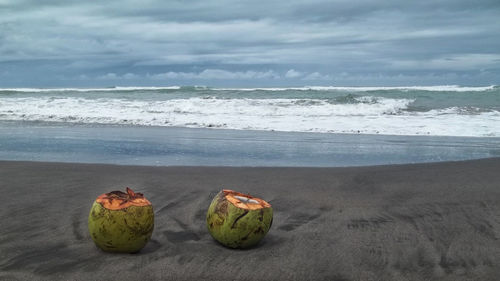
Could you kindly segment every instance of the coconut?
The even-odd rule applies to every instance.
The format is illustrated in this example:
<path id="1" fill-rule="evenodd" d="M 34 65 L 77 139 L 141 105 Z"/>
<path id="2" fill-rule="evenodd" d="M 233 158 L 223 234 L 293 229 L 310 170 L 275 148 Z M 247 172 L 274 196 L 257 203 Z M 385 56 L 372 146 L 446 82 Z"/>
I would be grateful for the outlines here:
<path id="1" fill-rule="evenodd" d="M 119 191 L 114 191 L 100 195 L 95 201 L 91 209 L 88 221 L 90 235 L 97 246 L 101 249 L 108 252 L 119 252 L 132 253 L 137 252 L 143 248 L 149 240 L 152 234 L 154 226 L 154 215 L 151 203 L 140 193 L 136 193 L 127 187 L 126 193 Z"/>
<path id="2" fill-rule="evenodd" d="M 247 248 L 256 245 L 267 233 L 272 225 L 273 215 L 273 211 L 271 205 L 264 200 L 248 195 L 231 190 L 224 189 L 216 195 L 211 204 L 208 210 L 206 218 L 208 231 L 215 240 L 228 247 L 233 248 Z"/>

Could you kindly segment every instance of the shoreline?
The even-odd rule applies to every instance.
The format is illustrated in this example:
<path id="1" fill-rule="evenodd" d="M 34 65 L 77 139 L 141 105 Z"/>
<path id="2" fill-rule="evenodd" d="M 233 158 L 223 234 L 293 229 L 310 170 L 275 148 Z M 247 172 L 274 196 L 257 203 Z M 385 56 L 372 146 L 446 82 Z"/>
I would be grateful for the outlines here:
<path id="1" fill-rule="evenodd" d="M 357 166 L 332 166 L 334 167 L 326 166 L 234 166 L 196 165 L 169 165 L 165 166 L 145 165 L 121 164 L 108 163 L 78 162 L 50 161 L 36 161 L 14 160 L 8 160 L 0 159 L 0 167 L 2 164 L 7 165 L 11 164 L 26 165 L 34 164 L 49 165 L 72 165 L 113 167 L 146 168 L 169 168 L 180 169 L 184 168 L 189 169 L 201 169 L 205 168 L 222 169 L 228 168 L 229 169 L 306 169 L 359 169 L 383 167 L 394 167 L 417 166 L 424 166 L 459 163 L 464 163 L 480 161 L 500 161 L 500 157 L 489 157 L 485 158 L 481 158 L 464 160 L 440 161 L 432 162 L 410 163 L 382 164 Z"/>
<path id="2" fill-rule="evenodd" d="M 370 133 L 338 132 L 305 131 L 294 131 L 270 130 L 245 129 L 216 127 L 203 127 L 167 126 L 136 124 L 99 123 L 88 123 L 66 122 L 52 121 L 54 122 L 44 121 L 22 120 L 0 120 L 0 126 L 7 125 L 11 127 L 24 126 L 56 127 L 59 128 L 107 128 L 139 128 L 166 129 L 191 130 L 228 131 L 255 133 L 266 133 L 308 135 L 314 134 L 323 135 L 357 136 L 376 137 L 401 137 L 432 138 L 448 138 L 481 139 L 500 139 L 500 136 L 479 136 L 443 135 L 421 134 L 405 135 L 407 134 L 386 134 L 380 133 L 376 134 Z"/>
<path id="3" fill-rule="evenodd" d="M 0 235 L 0 280 L 155 280 L 375 280 L 495 280 L 500 274 L 500 157 L 478 160 L 417 164 L 327 168 L 259 167 L 166 167 L 0 161 L 0 187 L 5 199 L 0 215 L 3 225 Z M 155 213 L 155 228 L 152 239 L 140 253 L 131 255 L 107 254 L 97 249 L 90 238 L 86 223 L 92 202 L 100 194 L 114 190 L 123 190 L 126 185 L 143 194 L 152 202 Z M 215 243 L 206 230 L 205 215 L 211 199 L 221 188 L 228 188 L 266 199 L 274 208 L 274 223 L 269 233 L 257 247 L 247 250 L 230 250 Z"/>

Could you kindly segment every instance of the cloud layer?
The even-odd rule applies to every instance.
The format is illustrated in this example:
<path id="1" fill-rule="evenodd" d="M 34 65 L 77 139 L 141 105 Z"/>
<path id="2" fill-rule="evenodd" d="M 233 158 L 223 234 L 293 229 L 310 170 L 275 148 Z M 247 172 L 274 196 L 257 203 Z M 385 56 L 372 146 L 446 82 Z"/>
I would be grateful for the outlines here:
<path id="1" fill-rule="evenodd" d="M 66 86 L 190 84 L 225 85 L 298 85 L 312 83 L 328 85 L 459 84 L 500 84 L 500 2 L 451 0 L 437 1 L 347 1 L 225 1 L 140 1 L 107 1 L 105 5 L 96 1 L 41 0 L 0 0 L 0 86 Z"/>

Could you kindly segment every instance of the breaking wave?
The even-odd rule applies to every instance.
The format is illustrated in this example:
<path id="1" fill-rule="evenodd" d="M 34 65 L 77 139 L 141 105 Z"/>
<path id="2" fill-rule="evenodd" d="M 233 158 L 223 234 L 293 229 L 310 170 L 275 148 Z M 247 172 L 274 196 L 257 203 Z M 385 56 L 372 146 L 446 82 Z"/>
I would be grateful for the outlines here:
<path id="1" fill-rule="evenodd" d="M 453 85 L 441 85 L 439 86 L 401 86 L 389 87 L 385 86 L 375 87 L 353 87 L 331 86 L 315 86 L 293 87 L 267 87 L 245 88 L 222 88 L 202 86 L 175 86 L 153 87 L 114 87 L 92 88 L 0 88 L 0 93 L 5 92 L 33 92 L 31 93 L 40 92 L 108 92 L 131 91 L 150 91 L 173 90 L 178 90 L 193 91 L 199 90 L 204 91 L 208 90 L 217 91 L 267 91 L 271 92 L 282 91 L 332 91 L 355 92 L 386 91 L 420 91 L 443 92 L 478 92 L 494 90 L 500 87 L 495 85 L 485 86 L 480 86 L 472 87 Z"/>
<path id="2" fill-rule="evenodd" d="M 478 108 L 471 106 L 438 108 L 420 111 L 409 110 L 415 100 L 410 98 L 392 98 L 369 95 L 359 96 L 341 96 L 337 99 L 279 98 L 222 98 L 215 96 L 161 99 L 138 99 L 105 97 L 99 98 L 80 96 L 40 95 L 0 98 L 0 120 L 58 122 L 154 126 L 168 126 L 235 129 L 246 130 L 266 130 L 331 133 L 358 133 L 371 134 L 481 136 L 500 137 L 500 112 L 496 110 Z"/>

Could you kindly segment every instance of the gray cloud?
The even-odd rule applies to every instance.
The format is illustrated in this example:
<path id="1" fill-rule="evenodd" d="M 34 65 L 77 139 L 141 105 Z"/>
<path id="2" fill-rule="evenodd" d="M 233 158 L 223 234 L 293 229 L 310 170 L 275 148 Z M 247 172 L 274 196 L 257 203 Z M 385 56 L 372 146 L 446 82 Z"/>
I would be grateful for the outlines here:
<path id="1" fill-rule="evenodd" d="M 52 86 L 72 84 L 113 84 L 195 83 L 199 80 L 213 80 L 222 85 L 226 81 L 255 80 L 255 85 L 300 84 L 309 81 L 321 83 L 372 84 L 396 83 L 483 84 L 500 84 L 500 38 L 499 1 L 366 1 L 251 1 L 152 1 L 107 1 L 104 5 L 93 1 L 41 0 L 0 0 L 0 86 L 24 86 L 29 85 Z M 158 80 L 163 76 L 170 76 L 168 80 Z"/>
<path id="2" fill-rule="evenodd" d="M 280 75 L 275 72 L 270 70 L 265 72 L 251 71 L 244 71 L 246 72 L 237 71 L 233 72 L 225 70 L 217 69 L 206 69 L 198 73 L 192 72 L 170 72 L 157 74 L 149 76 L 149 78 L 161 80 L 166 79 L 192 79 L 229 80 L 236 80 L 259 79 L 279 79 Z"/>

